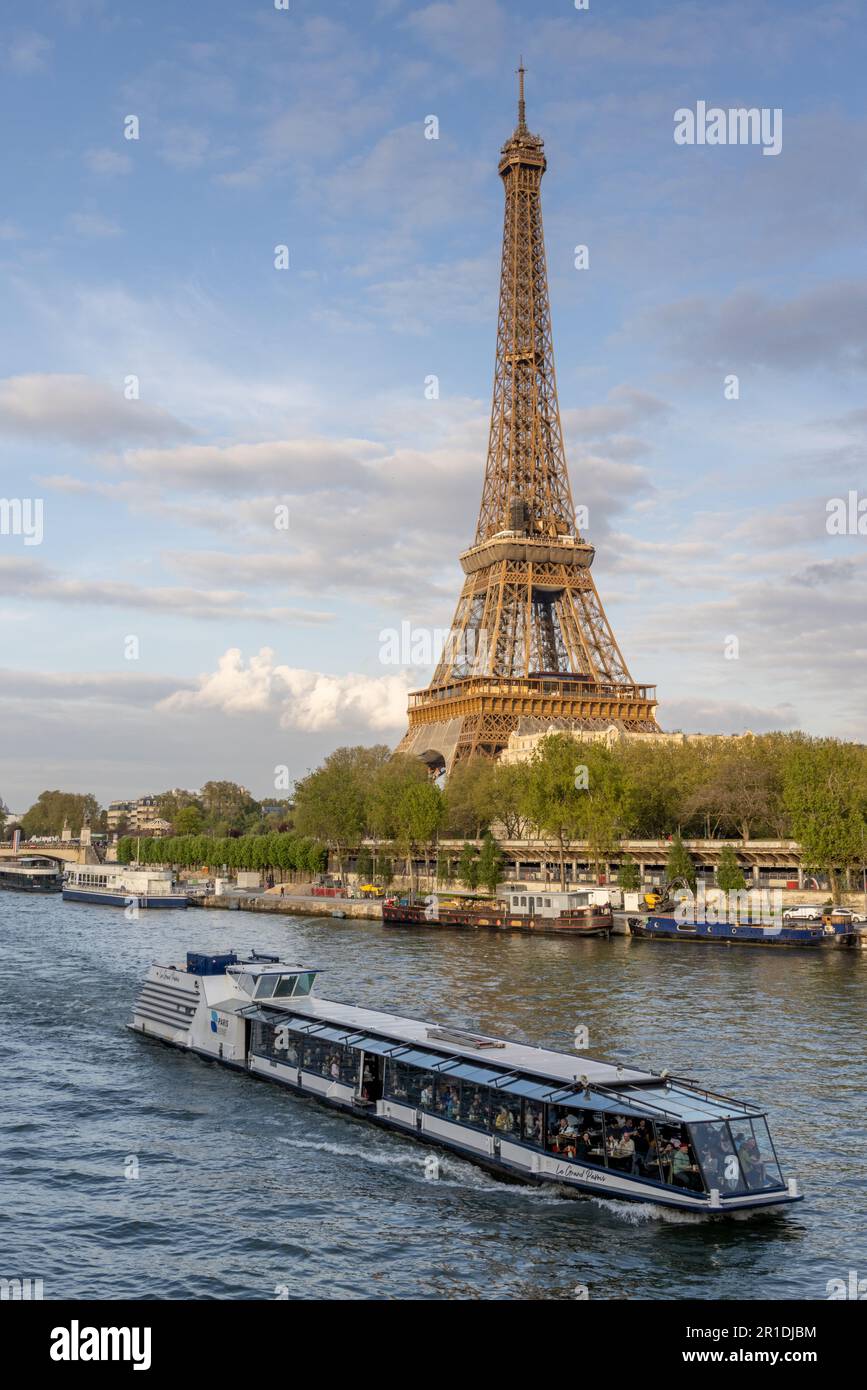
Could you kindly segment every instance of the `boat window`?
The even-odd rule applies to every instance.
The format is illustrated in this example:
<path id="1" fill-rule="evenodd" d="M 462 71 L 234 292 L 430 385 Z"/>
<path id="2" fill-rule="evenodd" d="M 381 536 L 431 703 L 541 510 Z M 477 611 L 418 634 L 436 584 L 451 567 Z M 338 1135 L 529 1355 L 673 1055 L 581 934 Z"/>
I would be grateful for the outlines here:
<path id="1" fill-rule="evenodd" d="M 524 1100 L 521 1132 L 524 1142 L 542 1148 L 544 1139 L 544 1109 L 541 1102 Z"/>
<path id="2" fill-rule="evenodd" d="M 279 977 L 272 975 L 264 975 L 259 978 L 255 997 L 258 999 L 272 997 Z"/>
<path id="3" fill-rule="evenodd" d="M 521 1102 L 518 1097 L 503 1095 L 502 1097 L 492 1096 L 491 1113 L 491 1131 L 501 1136 L 513 1136 L 520 1139 L 521 1131 Z"/>
<path id="4" fill-rule="evenodd" d="M 782 1175 L 764 1117 L 759 1116 L 743 1121 L 730 1121 L 730 1127 L 746 1183 L 752 1192 L 783 1186 Z"/>
<path id="5" fill-rule="evenodd" d="M 387 1058 L 384 1091 L 387 1096 L 401 1103 L 415 1107 L 419 1105 L 423 1082 L 428 1074 L 416 1068 L 406 1065 L 399 1061 Z"/>
<path id="6" fill-rule="evenodd" d="M 460 1121 L 473 1129 L 488 1130 L 491 1099 L 491 1092 L 487 1087 L 466 1082 L 461 1087 Z"/>
<path id="7" fill-rule="evenodd" d="M 662 1181 L 661 1168 L 652 1121 L 644 1117 L 619 1113 L 605 1115 L 605 1145 L 607 1166 L 630 1175 L 648 1177 L 658 1181 Z"/>
<path id="8" fill-rule="evenodd" d="M 445 1076 L 436 1076 L 434 1090 L 434 1109 L 442 1118 L 457 1122 L 460 1118 L 460 1084 L 455 1080 Z"/>
<path id="9" fill-rule="evenodd" d="M 546 1148 L 551 1152 L 561 1157 L 576 1159 L 601 1166 L 605 1166 L 605 1140 L 603 1116 L 601 1112 L 562 1106 L 550 1105 L 548 1109 Z"/>
<path id="10" fill-rule="evenodd" d="M 690 1129 L 695 1155 L 702 1170 L 707 1188 L 719 1190 L 724 1195 L 747 1191 L 741 1166 L 734 1147 L 728 1124 L 724 1121 L 691 1124 Z M 672 1181 L 672 1174 L 666 1174 L 666 1181 Z"/>
<path id="11" fill-rule="evenodd" d="M 297 997 L 309 995 L 311 991 L 315 977 L 316 971 L 308 971 L 298 975 L 294 995 Z"/>
<path id="12" fill-rule="evenodd" d="M 289 997 L 293 994 L 297 977 L 293 975 L 285 975 L 278 977 L 274 992 L 274 997 Z"/>
<path id="13" fill-rule="evenodd" d="M 236 976 L 236 981 L 239 988 L 244 992 L 252 996 L 254 990 L 255 982 L 254 977 L 247 973 Z"/>
<path id="14" fill-rule="evenodd" d="M 304 1045 L 303 1066 L 304 1070 L 335 1081 L 351 1085 L 357 1078 L 359 1054 L 352 1049 L 340 1043 L 308 1037 Z"/>
<path id="15" fill-rule="evenodd" d="M 303 1039 L 298 1034 L 278 1023 L 253 1020 L 250 1051 L 257 1055 L 269 1057 L 294 1067 L 300 1065 Z"/>

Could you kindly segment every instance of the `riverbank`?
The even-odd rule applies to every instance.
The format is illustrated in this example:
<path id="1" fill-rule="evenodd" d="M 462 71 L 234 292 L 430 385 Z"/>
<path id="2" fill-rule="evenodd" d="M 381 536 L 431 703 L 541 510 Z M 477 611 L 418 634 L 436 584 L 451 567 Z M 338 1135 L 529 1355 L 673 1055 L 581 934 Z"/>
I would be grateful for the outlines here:
<path id="1" fill-rule="evenodd" d="M 310 897 L 298 895 L 244 894 L 235 892 L 230 894 L 215 895 L 191 901 L 191 906 L 225 910 L 236 910 L 269 914 L 308 917 L 333 917 L 338 912 L 345 917 L 381 921 L 382 915 L 380 901 L 337 897 Z"/>

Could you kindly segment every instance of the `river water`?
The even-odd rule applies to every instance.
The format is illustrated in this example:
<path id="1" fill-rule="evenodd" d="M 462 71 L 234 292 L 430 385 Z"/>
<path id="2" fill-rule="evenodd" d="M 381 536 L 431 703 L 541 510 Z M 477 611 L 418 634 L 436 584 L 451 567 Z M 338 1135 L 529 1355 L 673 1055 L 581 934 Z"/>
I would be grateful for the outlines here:
<path id="1" fill-rule="evenodd" d="M 3 1102 L 0 1108 L 0 1277 L 43 1278 L 45 1298 L 424 1298 L 573 1299 L 584 1285 L 591 1299 L 826 1299 L 829 1279 L 867 1278 L 864 1007 L 867 953 L 774 951 L 640 942 L 621 937 L 585 941 L 382 927 L 376 923 L 264 916 L 228 911 L 147 911 L 133 924 L 118 910 L 0 892 L 3 985 L 0 1007 Z M 576 1023 L 588 1025 L 592 1054 L 679 1071 L 727 1093 L 764 1103 L 785 1173 L 799 1177 L 807 1200 L 779 1215 L 710 1222 L 677 1212 L 509 1185 L 458 1159 L 441 1159 L 439 1180 L 426 1178 L 427 1147 L 126 1031 L 142 975 L 152 960 L 182 960 L 187 948 L 215 951 L 232 947 L 266 950 L 321 967 L 319 994 L 570 1050 Z"/>

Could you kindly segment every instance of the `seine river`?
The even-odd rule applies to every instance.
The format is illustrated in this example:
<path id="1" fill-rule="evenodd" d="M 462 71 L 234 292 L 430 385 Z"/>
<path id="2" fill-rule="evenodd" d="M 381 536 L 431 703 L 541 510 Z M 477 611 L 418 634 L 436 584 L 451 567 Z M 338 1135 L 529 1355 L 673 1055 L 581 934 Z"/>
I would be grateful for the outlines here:
<path id="1" fill-rule="evenodd" d="M 865 953 L 798 953 L 634 942 L 627 938 L 585 941 L 392 929 L 369 923 L 208 911 L 144 912 L 134 925 L 120 911 L 0 893 L 3 956 L 0 1216 L 0 1276 L 43 1278 L 45 1298 L 384 1298 L 573 1299 L 582 1285 L 592 1299 L 826 1299 L 829 1279 L 867 1276 Z M 151 960 L 179 960 L 188 948 L 212 950 L 254 947 L 322 967 L 319 993 L 570 1050 L 577 1023 L 589 1026 L 591 1052 L 670 1068 L 734 1095 L 765 1102 L 785 1172 L 799 1177 L 807 1199 L 786 1214 L 710 1223 L 676 1213 L 507 1185 L 459 1160 L 443 1159 L 439 1180 L 425 1178 L 427 1149 L 258 1082 L 130 1034 L 125 1028 L 142 975 Z"/>

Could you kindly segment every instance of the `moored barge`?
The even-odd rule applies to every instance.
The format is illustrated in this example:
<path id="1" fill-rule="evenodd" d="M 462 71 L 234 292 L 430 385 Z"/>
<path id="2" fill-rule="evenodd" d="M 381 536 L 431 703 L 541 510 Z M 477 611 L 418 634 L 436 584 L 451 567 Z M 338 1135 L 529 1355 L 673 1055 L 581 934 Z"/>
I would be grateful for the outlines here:
<path id="1" fill-rule="evenodd" d="M 593 903 L 589 891 L 563 892 L 544 887 L 533 889 L 511 887 L 495 900 L 463 899 L 434 894 L 420 900 L 409 897 L 393 897 L 385 899 L 382 909 L 383 924 L 398 926 L 428 926 L 448 928 L 484 928 L 508 931 L 556 932 L 584 936 L 606 936 L 612 931 L 613 919 L 610 906 Z"/>
<path id="2" fill-rule="evenodd" d="M 699 943 L 817 949 L 829 945 L 854 945 L 854 933 L 850 928 L 826 923 L 800 923 L 784 922 L 780 925 L 729 921 L 681 921 L 674 916 L 649 916 L 642 918 L 629 918 L 630 932 L 634 937 L 660 941 L 691 941 Z"/>
<path id="3" fill-rule="evenodd" d="M 781 1206 L 801 1199 L 794 1179 L 784 1180 L 762 1108 L 707 1091 L 695 1083 L 668 1075 L 539 1048 L 321 998 L 312 994 L 317 969 L 256 953 L 242 959 L 234 952 L 213 956 L 189 952 L 185 963 L 151 966 L 129 1024 L 134 1031 L 264 1079 L 404 1135 L 447 1149 L 505 1178 L 606 1198 L 636 1200 L 709 1216 Z"/>
<path id="4" fill-rule="evenodd" d="M 188 906 L 189 895 L 176 884 L 171 870 L 106 864 L 77 866 L 69 868 L 63 888 L 63 899 L 67 901 L 146 909 L 161 908 L 183 909 Z"/>
<path id="5" fill-rule="evenodd" d="M 56 861 L 49 858 L 34 856 L 23 856 L 0 864 L 0 889 L 22 892 L 37 893 L 52 893 L 61 891 L 63 880 L 62 866 Z"/>

